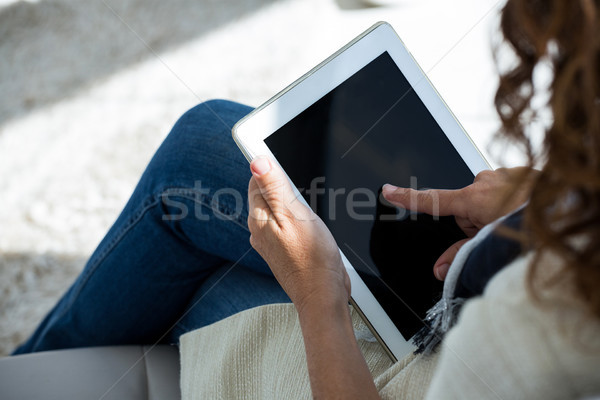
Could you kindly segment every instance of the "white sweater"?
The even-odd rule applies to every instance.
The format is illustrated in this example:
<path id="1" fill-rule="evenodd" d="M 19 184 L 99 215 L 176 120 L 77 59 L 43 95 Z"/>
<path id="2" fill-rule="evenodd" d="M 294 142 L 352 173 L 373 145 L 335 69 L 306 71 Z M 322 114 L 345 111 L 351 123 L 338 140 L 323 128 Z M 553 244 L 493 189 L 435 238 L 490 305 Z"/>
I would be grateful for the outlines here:
<path id="1" fill-rule="evenodd" d="M 393 365 L 379 344 L 359 338 L 359 344 L 368 364 L 382 398 L 423 399 L 578 399 L 600 394 L 600 321 L 591 319 L 582 313 L 582 308 L 559 288 L 543 292 L 544 298 L 552 301 L 541 305 L 530 298 L 524 286 L 529 257 L 522 257 L 497 274 L 489 283 L 483 296 L 471 300 L 464 306 L 457 324 L 447 335 L 440 352 L 428 357 L 411 355 Z M 302 338 L 296 313 L 293 305 L 268 305 L 249 310 L 183 336 L 181 340 L 181 386 L 184 399 L 223 399 L 240 398 L 263 399 L 294 399 L 311 398 Z M 365 328 L 358 315 L 353 313 L 353 321 L 359 337 Z M 552 260 L 545 259 L 551 270 Z"/>

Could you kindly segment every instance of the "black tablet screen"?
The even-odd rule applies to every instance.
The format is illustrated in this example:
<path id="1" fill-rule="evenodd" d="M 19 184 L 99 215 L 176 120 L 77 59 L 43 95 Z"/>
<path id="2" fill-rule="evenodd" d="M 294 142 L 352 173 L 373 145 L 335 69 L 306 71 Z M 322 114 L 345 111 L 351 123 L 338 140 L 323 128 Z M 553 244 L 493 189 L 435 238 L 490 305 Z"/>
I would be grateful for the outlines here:
<path id="1" fill-rule="evenodd" d="M 341 249 L 405 338 L 411 338 L 423 325 L 422 320 L 426 312 L 440 297 L 443 285 L 433 275 L 433 264 L 445 249 L 464 236 L 451 217 L 433 218 L 424 214 L 413 214 L 391 207 L 379 196 L 384 183 L 416 188 L 460 188 L 472 183 L 474 176 L 388 54 L 385 52 L 266 139 L 266 143 L 315 212 L 325 221 Z"/>

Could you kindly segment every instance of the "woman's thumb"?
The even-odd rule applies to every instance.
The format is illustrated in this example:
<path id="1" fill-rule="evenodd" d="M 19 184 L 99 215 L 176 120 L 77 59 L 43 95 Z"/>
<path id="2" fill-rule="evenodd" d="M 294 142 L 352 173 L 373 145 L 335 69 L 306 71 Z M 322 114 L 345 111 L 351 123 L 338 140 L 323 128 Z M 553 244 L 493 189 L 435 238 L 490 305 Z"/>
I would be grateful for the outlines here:
<path id="1" fill-rule="evenodd" d="M 262 177 L 272 170 L 270 159 L 264 156 L 258 156 L 252 160 L 250 164 L 253 174 L 258 177 Z"/>
<path id="2" fill-rule="evenodd" d="M 272 160 L 265 156 L 259 156 L 252 160 L 250 166 L 255 180 L 263 198 L 275 216 L 283 214 L 287 216 L 289 210 L 295 216 L 300 206 L 303 206 L 297 198 L 289 181 L 283 170 Z"/>
<path id="3" fill-rule="evenodd" d="M 438 259 L 434 265 L 433 272 L 437 279 L 441 281 L 445 280 L 450 267 L 456 255 L 461 247 L 471 239 L 467 238 L 455 243 L 446 250 Z"/>

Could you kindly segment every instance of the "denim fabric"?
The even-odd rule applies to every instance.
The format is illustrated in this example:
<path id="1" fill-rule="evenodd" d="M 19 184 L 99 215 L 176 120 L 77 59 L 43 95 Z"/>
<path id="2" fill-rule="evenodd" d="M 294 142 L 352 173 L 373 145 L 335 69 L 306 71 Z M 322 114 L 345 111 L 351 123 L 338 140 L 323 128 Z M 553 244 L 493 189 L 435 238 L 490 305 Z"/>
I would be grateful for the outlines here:
<path id="1" fill-rule="evenodd" d="M 263 260 L 250 246 L 247 225 L 247 186 L 251 175 L 248 164 L 231 138 L 231 127 L 252 108 L 220 99 L 198 105 L 181 117 L 153 157 L 125 208 L 89 260 L 81 274 L 28 340 L 16 350 L 15 354 L 74 347 L 129 344 L 175 343 L 181 334 L 258 305 L 289 301 Z"/>
<path id="2" fill-rule="evenodd" d="M 463 267 L 456 287 L 454 291 L 455 297 L 462 298 L 469 298 L 481 295 L 490 280 L 502 269 L 508 265 L 524 252 L 520 242 L 514 239 L 507 237 L 496 232 L 493 232 L 475 247 L 469 255 Z M 523 208 L 510 215 L 502 222 L 502 226 L 507 227 L 514 231 L 521 231 L 523 224 Z"/>

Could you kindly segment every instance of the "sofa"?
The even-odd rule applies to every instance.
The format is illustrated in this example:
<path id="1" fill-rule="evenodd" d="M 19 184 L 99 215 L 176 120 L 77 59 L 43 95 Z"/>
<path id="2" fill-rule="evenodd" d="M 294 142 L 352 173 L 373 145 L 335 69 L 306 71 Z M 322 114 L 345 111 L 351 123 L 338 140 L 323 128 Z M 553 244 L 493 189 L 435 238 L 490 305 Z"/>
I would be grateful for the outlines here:
<path id="1" fill-rule="evenodd" d="M 174 346 L 160 345 L 156 346 L 117 346 L 73 349 L 43 352 L 0 358 L 0 400 L 33 400 L 37 399 L 52 400 L 87 399 L 100 400 L 119 399 L 138 400 L 181 399 L 179 380 L 180 365 L 178 348 Z"/>

